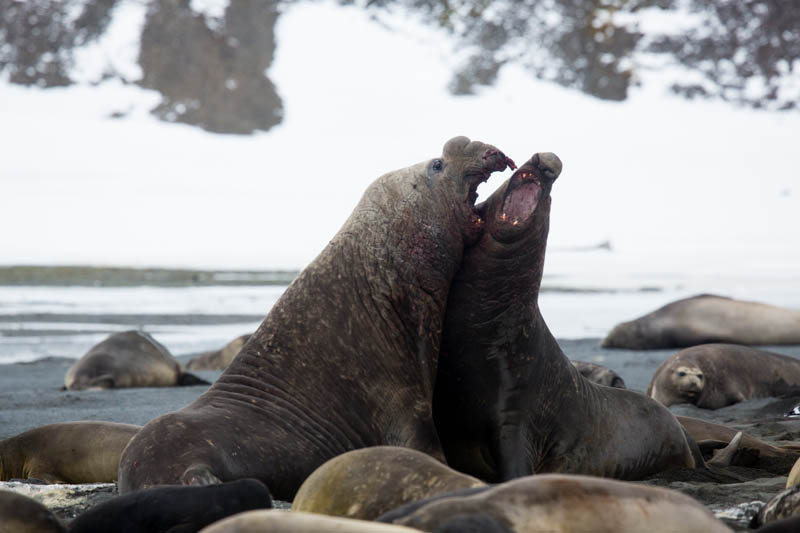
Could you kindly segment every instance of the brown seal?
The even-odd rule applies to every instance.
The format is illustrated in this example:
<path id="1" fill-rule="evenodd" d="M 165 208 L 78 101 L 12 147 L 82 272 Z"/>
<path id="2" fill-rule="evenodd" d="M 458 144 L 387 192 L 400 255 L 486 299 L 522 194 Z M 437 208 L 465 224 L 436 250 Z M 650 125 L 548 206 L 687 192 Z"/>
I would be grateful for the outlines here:
<path id="1" fill-rule="evenodd" d="M 525 164 L 480 207 L 487 224 L 481 240 L 465 252 L 464 260 L 450 290 L 434 400 L 434 417 L 449 465 L 459 470 L 488 481 L 501 481 L 534 473 L 559 472 L 637 479 L 671 467 L 693 467 L 697 464 L 680 424 L 666 408 L 636 391 L 599 386 L 583 378 L 565 355 L 549 331 L 538 307 L 538 294 L 542 276 L 550 213 L 550 190 L 562 167 L 554 154 L 538 154 Z"/>
<path id="2" fill-rule="evenodd" d="M 642 349 L 679 348 L 708 343 L 732 343 L 748 345 L 773 345 L 800 344 L 800 310 L 788 309 L 756 302 L 744 301 L 713 295 L 704 294 L 672 302 L 648 314 L 629 322 L 624 322 L 615 326 L 602 342 L 602 347 L 611 348 Z"/>
<path id="3" fill-rule="evenodd" d="M 293 501 L 292 510 L 369 520 L 373 520 L 384 513 L 409 502 L 427 498 L 436 494 L 485 485 L 482 481 L 454 470 L 426 454 L 412 449 L 390 446 L 378 446 L 351 451 L 329 460 L 312 473 L 302 484 Z"/>
<path id="4" fill-rule="evenodd" d="M 77 421 L 50 424 L 32 429 L 0 441 L 0 482 L 12 479 L 36 479 L 51 483 L 110 483 L 117 479 L 118 464 L 122 451 L 131 439 L 142 427 L 134 425 L 110 422 L 90 421 Z"/>
<path id="5" fill-rule="evenodd" d="M 459 516 L 463 524 L 465 517 L 482 518 L 493 525 L 480 530 L 520 533 L 539 533 L 545 531 L 564 531 L 608 533 L 649 531 L 662 532 L 731 533 L 730 529 L 699 502 L 675 490 L 633 483 L 587 476 L 545 474 L 524 477 L 489 487 L 474 489 L 438 496 L 398 508 L 378 518 L 379 522 L 398 524 L 426 531 L 457 531 L 447 526 Z"/>
<path id="6" fill-rule="evenodd" d="M 647 388 L 647 395 L 667 406 L 682 403 L 689 403 L 701 408 L 715 409 L 753 398 L 789 396 L 800 394 L 800 360 L 788 356 L 744 346 L 728 344 L 705 344 L 684 349 L 666 359 L 655 372 Z"/>
<path id="7" fill-rule="evenodd" d="M 238 353 L 251 335 L 245 334 L 234 339 L 218 350 L 210 351 L 199 355 L 188 362 L 186 368 L 193 370 L 224 370 Z"/>
<path id="8" fill-rule="evenodd" d="M 0 490 L 0 533 L 64 533 L 66 530 L 54 513 L 41 503 L 27 496 L 8 490 Z"/>
<path id="9" fill-rule="evenodd" d="M 572 360 L 571 362 L 583 377 L 592 382 L 606 386 L 620 388 L 626 388 L 625 382 L 616 372 L 609 368 L 595 363 L 583 361 Z"/>
<path id="10" fill-rule="evenodd" d="M 94 346 L 68 369 L 65 378 L 65 389 L 75 390 L 100 388 L 153 387 L 185 385 L 208 384 L 208 382 L 184 371 L 179 363 L 166 348 L 145 332 L 133 330 L 113 334 Z"/>
<path id="11" fill-rule="evenodd" d="M 474 207 L 477 185 L 512 162 L 495 147 L 459 136 L 445 143 L 442 156 L 381 176 L 367 189 L 357 207 L 330 243 L 286 289 L 256 332 L 210 389 L 185 408 L 150 421 L 125 449 L 120 465 L 119 487 L 122 493 L 160 484 L 203 484 L 252 476 L 264 482 L 277 499 L 291 500 L 301 483 L 322 463 L 349 450 L 378 445 L 406 446 L 444 459 L 430 412 L 447 294 L 466 244 L 476 241 L 483 227 Z"/>
<path id="12" fill-rule="evenodd" d="M 268 532 L 295 533 L 421 533 L 419 530 L 407 527 L 364 520 L 329 516 L 305 512 L 288 512 L 281 510 L 266 510 L 262 511 L 250 511 L 238 514 L 217 522 L 201 530 L 200 533 L 251 533 L 259 531 Z"/>

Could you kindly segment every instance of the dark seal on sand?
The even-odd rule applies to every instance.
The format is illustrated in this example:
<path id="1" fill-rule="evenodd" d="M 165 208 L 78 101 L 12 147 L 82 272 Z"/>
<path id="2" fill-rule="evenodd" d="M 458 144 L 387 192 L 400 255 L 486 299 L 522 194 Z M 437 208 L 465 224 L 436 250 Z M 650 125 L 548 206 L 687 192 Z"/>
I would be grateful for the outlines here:
<path id="1" fill-rule="evenodd" d="M 514 162 L 494 147 L 459 136 L 445 143 L 442 156 L 379 177 L 367 190 L 349 218 L 322 253 L 290 284 L 253 336 L 213 386 L 189 406 L 149 422 L 124 451 L 120 466 L 119 486 L 122 493 L 168 483 L 203 484 L 252 476 L 265 482 L 277 499 L 291 500 L 301 483 L 322 463 L 349 450 L 378 445 L 406 446 L 444 459 L 432 418 L 431 406 L 447 293 L 467 243 L 475 242 L 482 230 L 482 221 L 474 209 L 477 185 Z"/>

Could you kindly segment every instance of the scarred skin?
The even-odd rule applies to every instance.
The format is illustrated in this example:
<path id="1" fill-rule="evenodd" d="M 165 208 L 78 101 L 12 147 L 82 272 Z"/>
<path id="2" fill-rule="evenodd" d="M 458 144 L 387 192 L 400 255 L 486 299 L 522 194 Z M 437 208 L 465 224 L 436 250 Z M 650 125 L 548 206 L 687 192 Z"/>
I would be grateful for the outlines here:
<path id="1" fill-rule="evenodd" d="M 586 474 L 635 480 L 673 466 L 690 467 L 696 465 L 682 428 L 666 408 L 635 391 L 599 386 L 584 379 L 563 353 L 543 320 L 537 302 L 543 267 L 549 221 L 551 187 L 562 166 L 554 154 L 536 154 L 480 207 L 486 219 L 486 230 L 480 241 L 465 252 L 462 266 L 453 283 L 449 297 L 434 400 L 434 417 L 448 462 L 452 467 L 488 481 L 500 481 L 535 473 L 557 472 Z"/>
<path id="2" fill-rule="evenodd" d="M 465 247 L 480 235 L 482 223 L 473 209 L 478 184 L 513 162 L 494 147 L 459 136 L 447 142 L 442 156 L 380 177 L 369 187 L 345 224 L 319 256 L 292 282 L 232 363 L 210 389 L 189 406 L 148 423 L 122 454 L 119 484 L 121 493 L 165 483 L 203 484 L 252 476 L 265 482 L 276 498 L 290 501 L 303 480 L 323 462 L 346 451 L 376 445 L 406 446 L 444 459 L 432 419 L 431 404 L 447 294 Z"/>

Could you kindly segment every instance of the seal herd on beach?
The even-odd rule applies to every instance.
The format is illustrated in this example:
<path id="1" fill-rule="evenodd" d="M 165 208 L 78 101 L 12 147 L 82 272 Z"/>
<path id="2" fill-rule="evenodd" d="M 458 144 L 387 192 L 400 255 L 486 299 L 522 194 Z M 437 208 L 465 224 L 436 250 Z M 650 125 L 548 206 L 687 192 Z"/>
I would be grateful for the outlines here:
<path id="1" fill-rule="evenodd" d="M 800 394 L 800 360 L 749 346 L 800 343 L 800 311 L 706 295 L 680 300 L 612 330 L 602 345 L 622 349 L 685 348 L 662 363 L 644 394 L 628 389 L 619 374 L 596 363 L 570 361 L 550 332 L 538 304 L 550 218 L 551 190 L 563 167 L 555 153 L 536 153 L 520 167 L 495 146 L 458 137 L 449 140 L 438 157 L 383 175 L 370 185 L 346 222 L 316 259 L 289 285 L 256 331 L 188 364 L 189 369 L 225 368 L 220 377 L 191 404 L 139 426 L 97 421 L 66 422 L 35 428 L 0 442 L 0 480 L 21 479 L 57 483 L 116 482 L 120 495 L 98 504 L 64 526 L 40 502 L 8 490 L 0 491 L 0 531 L 239 531 L 398 532 L 679 531 L 732 531 L 702 503 L 678 491 L 634 482 L 671 470 L 715 472 L 728 466 L 778 458 L 790 465 L 800 458 L 800 446 L 777 446 L 729 427 L 671 413 L 670 404 L 690 404 L 709 410 L 754 398 Z M 112 334 L 67 370 L 65 389 L 193 385 L 206 383 L 188 372 L 149 334 L 133 331 Z M 795 467 L 780 498 L 767 505 L 754 521 L 766 531 L 795 531 L 800 511 L 800 466 Z M 485 202 L 475 206 L 478 185 L 506 167 L 515 171 Z M 273 499 L 292 502 L 292 511 L 273 509 Z"/>

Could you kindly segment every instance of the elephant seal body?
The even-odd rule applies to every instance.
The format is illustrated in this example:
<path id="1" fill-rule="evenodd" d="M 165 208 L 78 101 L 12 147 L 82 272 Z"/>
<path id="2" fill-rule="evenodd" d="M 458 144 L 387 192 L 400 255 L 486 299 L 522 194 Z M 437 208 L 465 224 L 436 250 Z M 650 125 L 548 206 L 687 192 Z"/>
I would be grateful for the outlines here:
<path id="1" fill-rule="evenodd" d="M 434 416 L 449 466 L 492 483 L 535 473 L 558 472 L 637 479 L 671 467 L 692 467 L 696 464 L 682 428 L 666 408 L 635 391 L 599 386 L 583 378 L 563 353 L 541 316 L 537 303 L 544 262 L 550 210 L 550 190 L 561 164 L 553 154 L 535 155 L 481 206 L 487 227 L 480 241 L 466 251 L 461 269 L 454 280 L 449 297 L 434 400 Z"/>
<path id="2" fill-rule="evenodd" d="M 800 394 L 800 360 L 779 354 L 744 346 L 728 344 L 705 344 L 684 349 L 666 359 L 655 372 L 647 389 L 647 395 L 667 406 L 680 403 L 689 403 L 701 408 L 716 409 L 753 398 L 789 396 Z"/>
<path id="3" fill-rule="evenodd" d="M 110 483 L 116 480 L 121 453 L 130 440 L 142 427 L 134 425 L 110 422 L 88 421 L 76 421 L 50 424 L 29 430 L 0 442 L 0 482 L 12 479 L 36 479 L 51 483 Z"/>
<path id="4" fill-rule="evenodd" d="M 690 497 L 673 490 L 607 479 L 585 476 L 547 474 L 525 477 L 481 489 L 473 489 L 435 497 L 426 501 L 416 502 L 394 510 L 378 518 L 379 522 L 393 523 L 428 531 L 445 531 L 449 523 L 459 516 L 484 517 L 492 521 L 492 531 L 508 531 L 516 533 L 538 533 L 544 531 L 590 531 L 594 533 L 647 532 L 676 532 L 719 533 L 732 531 L 700 503 Z"/>
<path id="5" fill-rule="evenodd" d="M 45 506 L 32 498 L 7 490 L 0 490 L 0 533 L 64 533 L 66 530 L 56 516 Z"/>
<path id="6" fill-rule="evenodd" d="M 626 388 L 625 382 L 616 372 L 605 366 L 589 362 L 572 360 L 571 362 L 583 377 L 591 382 L 606 386 L 620 388 Z"/>
<path id="7" fill-rule="evenodd" d="M 251 335 L 246 334 L 238 337 L 229 342 L 221 349 L 204 353 L 190 360 L 186 365 L 188 369 L 195 370 L 224 370 L 228 366 L 244 345 Z"/>
<path id="8" fill-rule="evenodd" d="M 161 486 L 119 496 L 98 504 L 78 516 L 69 526 L 69 533 L 92 533 L 104 531 L 113 531 L 121 533 L 147 533 L 157 531 L 196 531 L 219 520 L 235 514 L 253 510 L 272 508 L 272 498 L 266 486 L 256 479 L 242 479 L 231 482 L 206 486 Z"/>
<path id="9" fill-rule="evenodd" d="M 167 349 L 148 334 L 140 331 L 132 330 L 113 334 L 93 347 L 80 359 L 69 368 L 65 377 L 65 389 L 73 390 L 136 387 L 156 387 L 182 385 L 209 384 L 206 381 L 183 371 L 179 362 L 169 353 Z"/>
<path id="10" fill-rule="evenodd" d="M 485 485 L 482 481 L 454 470 L 426 454 L 411 449 L 389 446 L 378 446 L 351 451 L 331 459 L 316 470 L 302 484 L 293 502 L 292 510 L 367 520 L 373 520 L 383 513 L 409 502 L 427 498 L 436 494 Z"/>
<path id="11" fill-rule="evenodd" d="M 250 511 L 233 516 L 217 522 L 203 529 L 199 533 L 252 533 L 257 531 L 289 533 L 420 533 L 419 530 L 401 526 L 348 518 L 327 516 L 314 513 L 300 512 L 287 512 L 280 510 L 271 510 L 267 511 Z"/>
<path id="12" fill-rule="evenodd" d="M 289 285 L 253 336 L 210 389 L 185 408 L 150 421 L 125 449 L 120 465 L 119 487 L 122 493 L 165 483 L 203 484 L 252 476 L 265 482 L 277 499 L 290 501 L 301 484 L 320 464 L 346 451 L 380 444 L 410 447 L 444 459 L 430 412 L 447 293 L 466 244 L 477 240 L 483 225 L 474 208 L 477 185 L 512 162 L 494 147 L 459 136 L 446 143 L 442 156 L 380 177 L 368 189 L 345 224 L 318 257 Z"/>
<path id="13" fill-rule="evenodd" d="M 632 321 L 616 325 L 601 343 L 606 348 L 645 349 L 680 348 L 709 343 L 731 343 L 747 345 L 773 345 L 800 344 L 800 310 L 787 309 L 761 303 L 737 300 L 725 297 L 705 294 L 675 301 Z"/>

